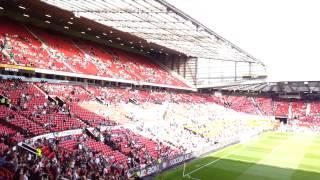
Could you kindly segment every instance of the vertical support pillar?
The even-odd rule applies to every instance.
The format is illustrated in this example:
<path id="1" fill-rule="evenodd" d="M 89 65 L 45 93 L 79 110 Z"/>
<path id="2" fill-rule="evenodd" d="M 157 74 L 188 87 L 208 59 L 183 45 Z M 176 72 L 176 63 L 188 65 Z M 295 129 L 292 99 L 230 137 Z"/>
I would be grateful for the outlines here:
<path id="1" fill-rule="evenodd" d="M 234 81 L 237 81 L 237 62 L 235 60 L 234 73 Z"/>

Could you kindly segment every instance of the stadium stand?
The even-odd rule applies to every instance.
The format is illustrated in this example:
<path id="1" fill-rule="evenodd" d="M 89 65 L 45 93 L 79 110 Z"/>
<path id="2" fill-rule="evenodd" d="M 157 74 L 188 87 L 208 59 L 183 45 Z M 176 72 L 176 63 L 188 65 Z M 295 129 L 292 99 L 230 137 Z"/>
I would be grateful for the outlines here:
<path id="1" fill-rule="evenodd" d="M 289 112 L 289 102 L 287 101 L 274 101 L 274 105 L 275 113 L 276 116 L 288 116 Z"/>
<path id="2" fill-rule="evenodd" d="M 303 101 L 294 101 L 291 103 L 291 107 L 292 115 L 293 117 L 297 117 L 306 116 L 306 103 Z"/>
<path id="3" fill-rule="evenodd" d="M 320 122 L 316 115 L 319 109 L 317 102 L 291 101 L 259 97 L 223 96 L 219 98 L 211 95 L 153 90 L 135 90 L 128 88 L 85 86 L 66 84 L 57 84 L 42 82 L 34 83 L 15 80 L 1 80 L 0 96 L 10 99 L 10 106 L 0 105 L 0 121 L 2 153 L 12 153 L 9 148 L 14 144 L 23 142 L 36 149 L 41 147 L 43 157 L 49 157 L 62 164 L 64 160 L 57 158 L 58 154 L 69 157 L 74 157 L 84 149 L 90 149 L 87 153 L 94 152 L 94 157 L 100 158 L 100 162 L 105 160 L 104 156 L 115 157 L 112 165 L 115 169 L 108 166 L 101 166 L 109 176 L 122 176 L 130 170 L 144 168 L 156 161 L 176 157 L 183 153 L 198 152 L 204 152 L 208 147 L 227 142 L 239 137 L 239 135 L 254 134 L 273 128 L 275 124 L 267 118 L 257 114 L 260 110 L 263 114 L 272 115 L 289 116 L 290 112 L 295 119 L 290 119 L 288 124 L 294 128 L 302 127 L 318 131 L 320 126 Z M 39 139 L 35 141 L 36 145 L 28 142 L 30 137 L 49 134 L 53 132 L 62 132 L 67 130 L 82 129 L 88 127 L 99 128 L 89 133 L 77 134 L 50 139 Z M 0 171 L 5 177 L 12 177 L 14 172 L 10 167 L 6 167 Z M 103 108 L 107 111 L 102 113 L 99 109 L 92 110 L 87 108 L 86 104 L 96 104 Z M 53 147 L 48 148 L 47 140 L 60 142 L 57 149 Z M 68 177 L 68 168 L 60 166 L 63 170 L 63 176 Z M 45 171 L 48 176 L 55 177 L 55 171 Z M 25 150 L 21 149 L 17 152 L 27 157 Z M 84 141 L 80 140 L 82 136 L 88 139 Z M 110 127 L 101 131 L 100 127 Z M 81 167 L 77 173 L 86 173 L 81 171 Z M 310 113 L 306 113 L 309 105 Z M 149 152 L 142 155 L 141 152 Z M 89 162 L 85 167 L 90 166 Z"/>
<path id="4" fill-rule="evenodd" d="M 74 157 L 84 147 L 93 150 L 95 157 L 110 156 L 115 158 L 113 166 L 120 166 L 122 170 L 106 169 L 107 174 L 113 171 L 112 175 L 123 175 L 130 168 L 143 168 L 157 161 L 175 157 L 179 154 L 202 150 L 207 146 L 222 143 L 235 137 L 242 133 L 246 134 L 251 130 L 259 132 L 270 128 L 270 126 L 250 126 L 251 118 L 242 113 L 238 113 L 234 111 L 215 104 L 214 98 L 208 95 L 203 95 L 158 91 L 146 91 L 92 86 L 82 87 L 78 85 L 24 82 L 17 80 L 2 80 L 1 95 L 11 100 L 10 107 L 1 106 L 1 128 L 5 130 L 1 136 L 2 140 L 2 145 L 5 149 L 14 142 L 25 142 L 35 149 L 42 148 L 42 155 L 61 164 L 65 161 L 58 156 L 70 155 L 67 157 Z M 114 128 L 93 132 L 93 137 L 89 135 L 75 135 L 51 139 L 39 139 L 35 141 L 36 146 L 28 143 L 28 138 L 53 132 L 60 132 L 73 129 L 82 129 L 86 127 L 104 127 L 114 127 Z M 120 109 L 126 109 L 125 113 L 112 120 L 94 113 L 82 106 L 88 102 L 94 102 L 99 103 L 99 99 L 108 104 L 100 104 L 109 108 L 115 105 Z M 126 117 L 130 119 L 131 125 L 127 125 L 123 128 L 116 128 L 121 120 Z M 68 167 L 60 166 L 64 176 L 68 178 Z M 48 140 L 62 143 L 53 148 L 48 144 Z M 45 171 L 48 176 L 55 177 L 55 171 Z M 17 132 L 22 133 L 22 138 L 17 135 L 13 137 L 7 136 Z M 28 155 L 21 148 L 18 153 L 23 157 Z M 88 139 L 82 142 L 80 149 L 78 144 L 82 136 Z M 156 119 L 163 119 L 161 123 L 156 121 L 151 114 L 160 116 Z M 7 170 L 1 170 L 7 177 L 12 176 Z M 202 121 L 193 119 L 195 117 L 201 117 Z M 236 118 L 241 114 L 244 120 Z M 235 130 L 226 132 L 226 128 Z M 69 140 L 65 144 L 63 139 Z M 23 167 L 20 171 L 26 171 Z M 90 165 L 89 161 L 86 167 Z M 148 152 L 147 154 L 141 152 Z"/>
<path id="5" fill-rule="evenodd" d="M 318 116 L 320 112 L 320 102 L 316 101 L 312 102 L 310 104 L 310 110 L 309 115 L 312 116 L 313 115 L 314 116 Z"/>
<path id="6" fill-rule="evenodd" d="M 228 106 L 233 109 L 240 112 L 244 112 L 256 114 L 258 113 L 257 111 L 257 107 L 255 107 L 253 101 L 250 97 L 240 96 L 239 97 L 235 96 L 223 96 L 222 98 L 225 105 Z"/>
<path id="7" fill-rule="evenodd" d="M 0 40 L 3 44 L 2 56 L 1 61 L 7 64 L 12 64 L 35 67 L 37 68 L 64 71 L 90 75 L 110 77 L 118 79 L 122 79 L 147 82 L 151 83 L 185 87 L 187 86 L 164 69 L 154 63 L 149 59 L 142 56 L 133 54 L 110 48 L 108 51 L 92 43 L 78 41 L 77 44 L 70 38 L 63 35 L 52 32 L 48 32 L 34 27 L 29 27 L 10 20 L 1 18 Z M 112 54 L 107 53 L 112 51 Z"/>
<path id="8" fill-rule="evenodd" d="M 272 100 L 271 98 L 261 97 L 254 97 L 254 100 L 257 105 L 258 108 L 261 113 L 262 111 L 262 114 L 267 115 L 272 115 L 274 114 L 273 109 Z"/>
<path id="9" fill-rule="evenodd" d="M 55 57 L 49 54 L 46 49 L 47 47 L 42 44 L 33 36 L 27 30 L 23 25 L 12 21 L 7 19 L 1 18 L 0 25 L 1 23 L 0 33 L 1 35 L 0 40 L 3 44 L 4 48 L 2 50 L 2 62 L 8 64 L 14 64 L 26 66 L 32 66 L 44 69 L 48 69 L 71 72 L 71 70 Z"/>

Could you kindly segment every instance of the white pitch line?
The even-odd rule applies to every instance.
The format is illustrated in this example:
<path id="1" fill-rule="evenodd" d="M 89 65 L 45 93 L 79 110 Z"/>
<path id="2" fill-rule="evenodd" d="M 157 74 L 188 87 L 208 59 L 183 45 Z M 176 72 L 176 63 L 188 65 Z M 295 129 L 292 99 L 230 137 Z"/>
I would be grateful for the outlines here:
<path id="1" fill-rule="evenodd" d="M 242 144 L 246 145 L 242 147 L 241 148 L 230 152 L 230 153 L 223 156 L 213 161 L 198 168 L 184 175 L 183 177 L 187 176 L 205 167 L 215 163 L 216 162 L 235 153 L 236 152 L 237 152 L 243 149 L 243 148 L 248 146 L 248 144 L 251 144 L 257 140 L 257 138 L 251 138 L 250 140 L 245 143 L 240 143 L 238 144 Z M 220 151 L 215 152 L 217 153 Z"/>
<path id="2" fill-rule="evenodd" d="M 231 152 L 230 153 L 218 158 L 219 159 L 217 159 L 213 161 L 198 168 L 184 175 L 186 176 L 191 174 L 201 169 L 214 163 L 220 160 L 233 154 L 234 154 L 234 152 L 240 151 L 242 148 L 235 150 Z"/>
<path id="3" fill-rule="evenodd" d="M 200 180 L 202 179 L 200 179 L 191 177 L 190 175 L 185 176 L 187 177 L 187 179 Z"/>

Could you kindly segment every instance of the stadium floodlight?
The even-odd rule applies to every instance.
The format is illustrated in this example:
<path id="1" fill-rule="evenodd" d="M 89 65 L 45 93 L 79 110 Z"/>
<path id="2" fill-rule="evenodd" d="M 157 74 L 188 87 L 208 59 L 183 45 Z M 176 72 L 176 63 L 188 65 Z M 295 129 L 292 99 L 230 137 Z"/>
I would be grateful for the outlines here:
<path id="1" fill-rule="evenodd" d="M 65 29 L 69 29 L 69 27 L 68 26 L 64 26 Z"/>
<path id="2" fill-rule="evenodd" d="M 85 34 L 87 32 L 82 31 L 81 34 Z"/>
<path id="3" fill-rule="evenodd" d="M 4 8 L 0 6 L 0 10 L 3 10 Z"/>
<path id="4" fill-rule="evenodd" d="M 51 15 L 47 14 L 45 16 L 49 18 L 51 18 Z"/>
<path id="5" fill-rule="evenodd" d="M 23 16 L 28 18 L 31 17 L 27 14 L 23 14 Z"/>
<path id="6" fill-rule="evenodd" d="M 97 36 L 95 37 L 98 39 L 101 37 Z"/>
<path id="7" fill-rule="evenodd" d="M 51 22 L 47 20 L 46 19 L 45 23 L 50 24 Z"/>
<path id="8" fill-rule="evenodd" d="M 72 25 L 73 23 L 70 21 L 68 21 L 68 24 Z"/>

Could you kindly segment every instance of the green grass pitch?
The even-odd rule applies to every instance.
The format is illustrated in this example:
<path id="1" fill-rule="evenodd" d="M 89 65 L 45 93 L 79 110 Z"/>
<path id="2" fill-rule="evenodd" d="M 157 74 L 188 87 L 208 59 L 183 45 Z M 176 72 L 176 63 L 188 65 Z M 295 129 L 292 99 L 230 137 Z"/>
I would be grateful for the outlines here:
<path id="1" fill-rule="evenodd" d="M 209 180 L 291 180 L 320 180 L 320 135 L 310 134 L 271 132 L 267 132 L 245 143 L 234 145 L 187 163 L 171 170 L 166 171 L 156 177 L 157 180 L 176 180 L 180 179 Z M 185 175 L 183 178 L 183 170 Z"/>

